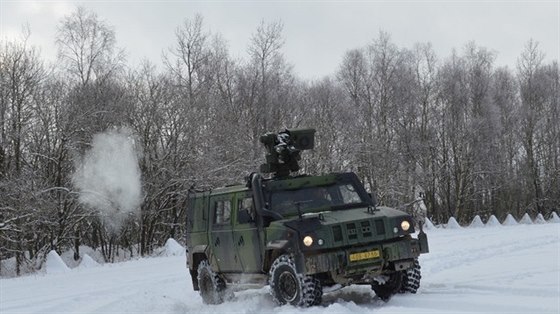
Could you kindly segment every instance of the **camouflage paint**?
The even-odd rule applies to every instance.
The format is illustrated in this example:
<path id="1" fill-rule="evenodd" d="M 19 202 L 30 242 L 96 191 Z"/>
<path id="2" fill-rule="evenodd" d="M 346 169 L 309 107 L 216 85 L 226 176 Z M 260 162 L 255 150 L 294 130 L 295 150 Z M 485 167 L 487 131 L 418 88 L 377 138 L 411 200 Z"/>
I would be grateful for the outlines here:
<path id="1" fill-rule="evenodd" d="M 322 273 L 330 273 L 334 282 L 346 284 L 359 282 L 359 278 L 370 277 L 395 270 L 388 267 L 412 267 L 411 260 L 428 251 L 427 239 L 424 234 L 419 240 L 410 236 L 414 231 L 412 218 L 405 213 L 388 207 L 375 207 L 354 173 L 342 173 L 319 176 L 305 176 L 293 178 L 264 180 L 263 185 L 265 200 L 270 191 L 328 185 L 339 181 L 352 182 L 361 198 L 366 201 L 363 207 L 344 210 L 304 214 L 301 218 L 297 215 L 275 220 L 269 217 L 259 216 L 259 210 L 255 208 L 256 216 L 254 221 L 242 222 L 239 216 L 239 201 L 252 195 L 253 191 L 244 185 L 233 186 L 210 191 L 189 194 L 188 216 L 193 220 L 187 220 L 187 233 L 188 261 L 191 272 L 196 271 L 197 261 L 194 254 L 200 254 L 211 261 L 212 268 L 218 273 L 250 273 L 266 275 L 271 264 L 276 257 L 284 253 L 293 253 L 298 271 L 309 274 Z M 215 225 L 215 202 L 226 200 L 231 201 L 231 214 L 229 224 Z M 311 236 L 314 242 L 308 247 L 302 243 L 305 236 Z M 400 226 L 405 219 L 412 226 L 405 232 Z M 365 260 L 358 257 L 370 257 Z M 351 255 L 358 259 L 351 260 Z"/>

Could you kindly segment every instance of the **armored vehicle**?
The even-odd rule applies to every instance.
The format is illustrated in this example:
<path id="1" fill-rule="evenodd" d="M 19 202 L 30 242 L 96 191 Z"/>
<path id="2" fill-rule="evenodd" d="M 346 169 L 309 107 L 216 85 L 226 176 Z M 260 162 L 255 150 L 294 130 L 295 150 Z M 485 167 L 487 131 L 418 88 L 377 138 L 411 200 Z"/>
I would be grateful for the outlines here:
<path id="1" fill-rule="evenodd" d="M 303 175 L 291 176 L 292 172 L 299 171 L 300 152 L 314 147 L 314 129 L 298 129 L 263 135 L 261 139 L 267 150 L 266 163 L 261 166 L 261 173 L 251 173 L 244 185 L 236 185 L 205 191 L 189 191 L 186 228 L 187 262 L 194 290 L 198 290 L 204 302 L 208 304 L 222 303 L 233 295 L 232 291 L 247 288 L 263 287 L 268 284 L 273 298 L 279 304 L 290 304 L 298 306 L 319 305 L 324 291 L 355 284 L 370 285 L 377 295 L 385 301 L 394 294 L 407 292 L 416 293 L 421 279 L 418 255 L 428 252 L 427 235 L 421 229 L 416 239 L 413 218 L 405 212 L 377 205 L 355 173 L 332 173 L 314 176 Z M 262 173 L 273 175 L 266 179 Z"/>

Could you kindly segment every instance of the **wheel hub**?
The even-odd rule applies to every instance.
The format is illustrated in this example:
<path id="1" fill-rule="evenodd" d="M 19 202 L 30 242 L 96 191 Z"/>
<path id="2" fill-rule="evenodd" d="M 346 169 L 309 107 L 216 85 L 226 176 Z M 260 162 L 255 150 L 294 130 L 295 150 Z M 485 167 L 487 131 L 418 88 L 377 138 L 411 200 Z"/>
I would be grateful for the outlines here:
<path id="1" fill-rule="evenodd" d="M 279 275 L 279 291 L 283 299 L 287 301 L 287 302 L 291 302 L 295 300 L 297 296 L 297 280 L 291 272 L 286 271 Z"/>

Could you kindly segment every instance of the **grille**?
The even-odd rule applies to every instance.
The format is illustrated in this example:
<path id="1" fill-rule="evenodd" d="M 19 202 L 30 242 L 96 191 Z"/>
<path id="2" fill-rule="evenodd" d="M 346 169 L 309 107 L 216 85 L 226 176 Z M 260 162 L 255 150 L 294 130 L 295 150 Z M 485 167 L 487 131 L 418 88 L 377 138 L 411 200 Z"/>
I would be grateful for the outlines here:
<path id="1" fill-rule="evenodd" d="M 335 226 L 331 229 L 333 229 L 333 233 L 334 239 L 335 242 L 339 242 L 342 241 L 343 238 L 341 226 Z"/>
<path id="2" fill-rule="evenodd" d="M 350 223 L 346 226 L 347 228 L 347 232 L 349 241 L 350 240 L 357 240 L 357 231 L 356 226 L 354 223 Z"/>
<path id="3" fill-rule="evenodd" d="M 381 235 L 385 234 L 385 228 L 383 220 L 379 219 L 377 220 L 375 220 L 375 226 L 377 233 L 377 235 Z"/>

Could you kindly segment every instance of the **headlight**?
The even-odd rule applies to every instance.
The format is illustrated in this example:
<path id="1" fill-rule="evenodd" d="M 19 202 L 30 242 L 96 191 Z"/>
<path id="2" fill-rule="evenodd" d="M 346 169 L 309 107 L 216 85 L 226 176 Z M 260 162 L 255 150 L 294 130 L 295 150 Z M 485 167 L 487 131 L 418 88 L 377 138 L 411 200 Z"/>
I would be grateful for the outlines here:
<path id="1" fill-rule="evenodd" d="M 410 223 L 407 221 L 405 220 L 401 222 L 401 229 L 404 231 L 408 231 L 410 228 Z"/>
<path id="2" fill-rule="evenodd" d="M 312 245 L 313 243 L 313 238 L 310 236 L 305 236 L 303 239 L 303 241 L 304 245 L 308 247 Z"/>

